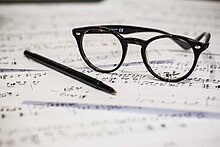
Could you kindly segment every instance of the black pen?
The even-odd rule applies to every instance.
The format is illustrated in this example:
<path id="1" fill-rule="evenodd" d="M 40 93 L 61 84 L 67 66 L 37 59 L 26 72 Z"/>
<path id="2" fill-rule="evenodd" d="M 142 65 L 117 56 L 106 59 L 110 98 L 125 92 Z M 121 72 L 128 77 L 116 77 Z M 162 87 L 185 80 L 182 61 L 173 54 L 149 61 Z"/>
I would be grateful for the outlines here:
<path id="1" fill-rule="evenodd" d="M 116 94 L 116 91 L 111 87 L 98 80 L 87 75 L 77 71 L 73 69 L 61 64 L 49 59 L 32 52 L 25 50 L 24 53 L 25 56 L 32 59 L 33 60 L 44 65 L 62 73 L 79 81 L 91 86 L 95 88 L 114 95 Z"/>

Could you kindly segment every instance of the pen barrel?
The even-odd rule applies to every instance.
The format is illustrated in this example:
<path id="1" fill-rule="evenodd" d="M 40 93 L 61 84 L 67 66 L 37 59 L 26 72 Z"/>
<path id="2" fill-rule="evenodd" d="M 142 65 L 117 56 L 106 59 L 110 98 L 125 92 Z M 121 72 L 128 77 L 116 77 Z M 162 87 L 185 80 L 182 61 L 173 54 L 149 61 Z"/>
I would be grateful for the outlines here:
<path id="1" fill-rule="evenodd" d="M 33 60 L 46 66 L 60 72 L 64 74 L 80 81 L 84 83 L 86 83 L 90 85 L 91 86 L 93 85 L 91 84 L 95 84 L 99 85 L 99 81 L 98 83 L 97 80 L 84 74 L 73 69 L 59 63 L 44 57 L 34 53 L 27 51 L 24 52 L 24 53 L 27 57 L 32 59 Z"/>
<path id="2" fill-rule="evenodd" d="M 75 70 L 59 63 L 52 60 L 39 55 L 26 50 L 25 52 L 24 50 L 24 55 L 33 60 L 46 66 L 64 74 L 77 80 L 93 87 L 100 90 L 110 93 L 115 94 L 115 90 L 102 82 L 94 78 L 82 73 Z"/>

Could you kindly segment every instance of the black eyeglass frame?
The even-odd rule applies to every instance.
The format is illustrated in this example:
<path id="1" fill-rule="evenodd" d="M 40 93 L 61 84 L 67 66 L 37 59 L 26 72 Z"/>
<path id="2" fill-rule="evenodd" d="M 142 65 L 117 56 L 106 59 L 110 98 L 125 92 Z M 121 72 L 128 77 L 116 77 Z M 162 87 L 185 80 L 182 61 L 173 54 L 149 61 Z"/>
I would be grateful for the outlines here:
<path id="1" fill-rule="evenodd" d="M 199 57 L 202 52 L 207 49 L 209 45 L 209 41 L 211 37 L 211 34 L 206 32 L 203 33 L 196 38 L 194 39 L 189 38 L 184 36 L 171 34 L 161 30 L 149 28 L 133 26 L 119 25 L 103 25 L 99 26 L 92 26 L 77 28 L 72 29 L 72 33 L 76 40 L 78 45 L 79 51 L 83 59 L 89 67 L 96 71 L 104 73 L 109 73 L 114 71 L 118 69 L 123 63 L 127 53 L 128 44 L 133 44 L 140 45 L 141 47 L 141 55 L 144 63 L 148 71 L 154 76 L 159 79 L 163 81 L 172 82 L 178 82 L 185 79 L 190 76 L 190 75 L 193 71 L 194 70 L 197 63 Z M 154 72 L 148 63 L 145 52 L 149 43 L 160 38 L 169 38 L 171 39 L 185 50 L 192 48 L 194 55 L 194 61 L 192 66 L 188 73 L 187 73 L 183 76 L 179 78 L 173 79 L 165 78 L 161 77 Z M 88 59 L 83 49 L 83 36 L 87 33 L 89 34 L 94 33 L 110 33 L 117 37 L 121 44 L 122 50 L 122 55 L 121 60 L 117 66 L 113 69 L 109 70 L 104 70 L 97 67 L 92 64 Z M 121 35 L 122 34 L 138 33 L 139 32 L 150 32 L 161 33 L 162 35 L 155 36 L 147 40 L 140 39 L 138 38 L 128 37 L 126 38 Z M 203 38 L 204 38 L 205 42 L 198 42 Z"/>

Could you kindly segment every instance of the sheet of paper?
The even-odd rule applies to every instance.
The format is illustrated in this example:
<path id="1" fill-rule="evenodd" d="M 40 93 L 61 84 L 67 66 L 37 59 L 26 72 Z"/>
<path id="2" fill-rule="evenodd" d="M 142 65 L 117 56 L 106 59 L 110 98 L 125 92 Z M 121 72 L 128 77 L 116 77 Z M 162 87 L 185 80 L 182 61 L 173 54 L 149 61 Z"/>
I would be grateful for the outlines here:
<path id="1" fill-rule="evenodd" d="M 163 147 L 208 146 L 218 147 L 220 135 L 218 130 L 220 130 L 219 120 L 220 104 L 220 62 L 219 41 L 220 33 L 219 2 L 183 1 L 167 1 L 163 2 L 153 1 L 110 0 L 99 3 L 81 4 L 42 4 L 0 5 L 0 147 L 21 146 L 73 146 L 153 146 Z M 142 62 L 139 46 L 129 45 L 127 56 L 121 68 L 115 72 L 108 74 L 101 74 L 90 69 L 84 62 L 80 56 L 76 42 L 71 33 L 71 28 L 99 24 L 122 24 L 140 26 L 160 29 L 171 33 L 178 34 L 194 38 L 205 31 L 211 33 L 210 47 L 201 55 L 195 70 L 191 76 L 185 80 L 177 83 L 162 82 L 154 78 L 146 69 Z M 113 96 L 88 86 L 26 58 L 23 54 L 23 50 L 29 50 L 50 58 L 100 80 L 117 90 L 117 95 Z M 141 34 L 133 34 L 132 36 L 147 39 L 149 35 Z M 106 55 L 110 61 L 114 53 Z"/>
<path id="2" fill-rule="evenodd" d="M 162 5 L 157 2 L 150 2 L 145 5 L 141 5 L 146 1 L 135 2 L 131 1 L 123 1 L 119 2 L 113 1 L 109 1 L 97 4 L 51 5 L 1 6 L 1 41 L 0 52 L 1 76 L 0 74 L 1 85 L 0 96 L 2 101 L 12 102 L 16 101 L 19 103 L 25 100 L 63 101 L 68 102 L 91 103 L 137 106 L 142 106 L 156 108 L 162 108 L 203 111 L 219 112 L 220 108 L 220 96 L 219 66 L 220 54 L 218 50 L 219 46 L 219 26 L 218 9 L 219 3 L 193 2 L 168 2 Z M 109 74 L 102 74 L 89 69 L 80 56 L 76 42 L 71 33 L 71 28 L 96 24 L 121 24 L 125 24 L 142 26 L 156 28 L 177 34 L 185 35 L 194 38 L 205 31 L 210 32 L 212 35 L 209 48 L 202 54 L 192 75 L 185 80 L 177 83 L 172 83 L 160 81 L 154 78 L 146 69 L 143 64 L 140 54 L 140 50 L 138 46 L 129 46 L 128 53 L 123 65 L 119 70 Z M 23 51 L 27 49 L 33 51 L 69 66 L 96 78 L 103 81 L 117 90 L 117 95 L 113 96 L 94 89 L 88 86 L 45 67 L 24 57 Z M 112 54 L 107 55 L 110 61 Z M 81 12 L 82 8 L 87 11 Z M 195 3 L 195 7 L 190 7 Z M 133 11 L 132 16 L 129 12 Z M 134 10 L 138 8 L 139 12 Z"/>

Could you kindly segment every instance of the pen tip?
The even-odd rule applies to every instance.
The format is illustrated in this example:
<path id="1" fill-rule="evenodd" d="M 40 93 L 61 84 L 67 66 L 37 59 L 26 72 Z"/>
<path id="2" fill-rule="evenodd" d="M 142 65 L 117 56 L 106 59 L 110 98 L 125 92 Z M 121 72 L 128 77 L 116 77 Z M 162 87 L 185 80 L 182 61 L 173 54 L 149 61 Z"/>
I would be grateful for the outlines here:
<path id="1" fill-rule="evenodd" d="M 117 93 L 113 88 L 111 94 L 114 95 L 118 94 Z"/>

